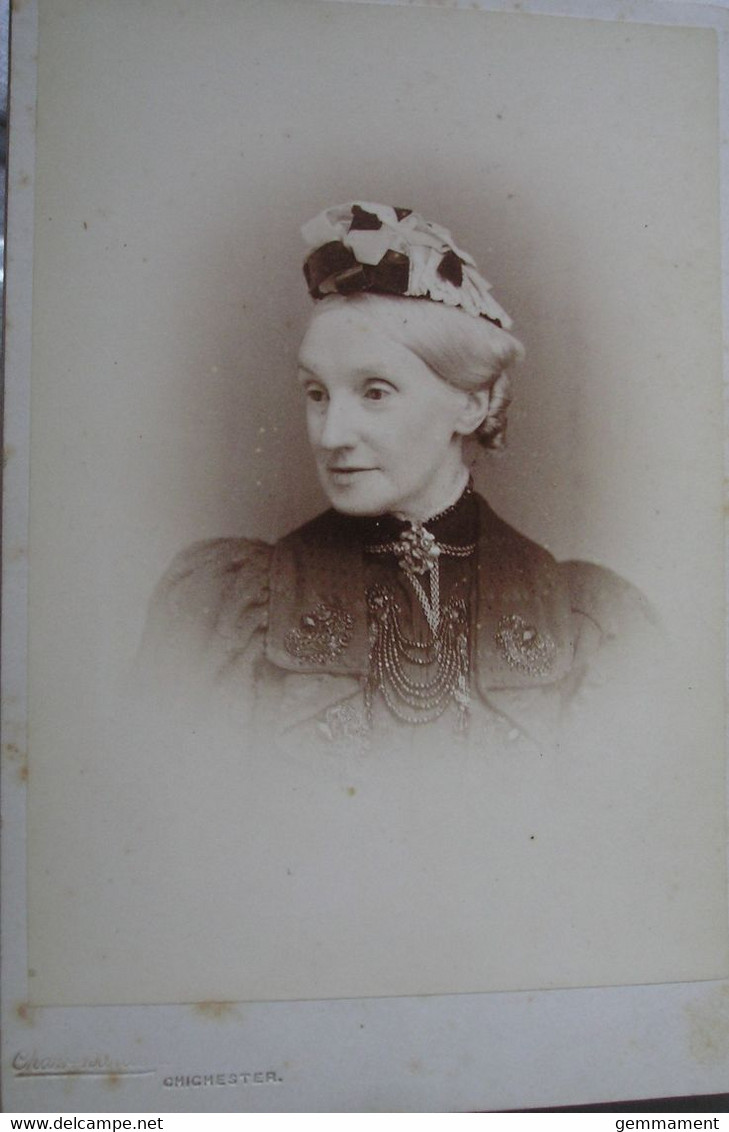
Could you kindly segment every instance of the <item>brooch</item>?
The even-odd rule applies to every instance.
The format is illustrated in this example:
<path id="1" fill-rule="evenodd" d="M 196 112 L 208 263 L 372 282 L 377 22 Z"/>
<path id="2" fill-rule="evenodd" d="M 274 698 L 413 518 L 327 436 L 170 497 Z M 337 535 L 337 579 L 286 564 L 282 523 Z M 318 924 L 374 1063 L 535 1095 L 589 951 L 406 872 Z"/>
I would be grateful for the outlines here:
<path id="1" fill-rule="evenodd" d="M 511 668 L 528 675 L 537 676 L 545 675 L 551 667 L 554 659 L 555 645 L 553 639 L 541 635 L 536 627 L 528 624 L 521 616 L 514 614 L 503 616 L 499 621 L 495 639 L 505 660 Z"/>
<path id="2" fill-rule="evenodd" d="M 420 523 L 412 523 L 409 529 L 404 530 L 393 545 L 394 552 L 398 559 L 400 567 L 410 574 L 423 574 L 430 571 L 442 551 L 433 534 Z"/>
<path id="3" fill-rule="evenodd" d="M 324 665 L 336 659 L 353 638 L 353 617 L 343 609 L 320 602 L 312 611 L 301 615 L 299 626 L 289 631 L 284 638 L 284 645 L 288 653 L 300 661 Z"/>

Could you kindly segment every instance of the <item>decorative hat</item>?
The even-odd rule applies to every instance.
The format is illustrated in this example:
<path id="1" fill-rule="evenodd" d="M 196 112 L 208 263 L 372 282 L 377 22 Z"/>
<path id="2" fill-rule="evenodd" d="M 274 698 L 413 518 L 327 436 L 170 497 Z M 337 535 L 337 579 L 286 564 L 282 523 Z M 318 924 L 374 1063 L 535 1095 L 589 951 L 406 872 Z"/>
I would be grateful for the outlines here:
<path id="1" fill-rule="evenodd" d="M 326 209 L 302 227 L 302 234 L 309 250 L 304 265 L 304 272 L 310 293 L 315 300 L 333 294 L 347 295 L 364 292 L 426 298 L 462 309 L 474 317 L 483 317 L 508 330 L 513 322 L 491 295 L 491 286 L 478 272 L 473 258 L 456 246 L 448 230 L 427 221 L 412 210 L 374 203 L 355 201 Z"/>

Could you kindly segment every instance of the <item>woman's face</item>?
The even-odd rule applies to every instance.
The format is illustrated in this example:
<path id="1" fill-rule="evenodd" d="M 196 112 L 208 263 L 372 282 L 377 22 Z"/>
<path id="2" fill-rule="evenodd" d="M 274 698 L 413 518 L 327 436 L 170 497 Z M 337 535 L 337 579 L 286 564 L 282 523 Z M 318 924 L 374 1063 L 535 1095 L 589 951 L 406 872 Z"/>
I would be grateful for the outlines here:
<path id="1" fill-rule="evenodd" d="M 463 481 L 462 434 L 472 429 L 473 395 L 456 389 L 439 378 L 410 349 L 395 340 L 365 303 L 349 308 L 339 304 L 317 310 L 306 333 L 299 353 L 299 380 L 306 397 L 307 425 L 321 483 L 333 507 L 351 515 L 375 515 L 390 511 L 423 520 L 449 504 Z"/>

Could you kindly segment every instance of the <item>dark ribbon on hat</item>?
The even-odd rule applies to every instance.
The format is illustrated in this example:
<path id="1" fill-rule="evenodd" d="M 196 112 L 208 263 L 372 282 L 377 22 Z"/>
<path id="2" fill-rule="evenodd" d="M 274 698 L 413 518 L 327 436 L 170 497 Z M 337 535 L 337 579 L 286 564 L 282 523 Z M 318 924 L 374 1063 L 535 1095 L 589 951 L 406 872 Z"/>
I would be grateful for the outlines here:
<path id="1" fill-rule="evenodd" d="M 388 250 L 377 265 L 359 264 L 352 250 L 337 241 L 332 241 L 313 251 L 304 264 L 304 272 L 310 294 L 316 300 L 335 293 L 346 295 L 365 291 L 399 295 L 407 294 L 409 279 L 409 258 L 404 254 Z"/>
<path id="2" fill-rule="evenodd" d="M 389 249 L 378 264 L 363 264 L 358 261 L 352 249 L 335 240 L 327 243 L 316 249 L 306 259 L 303 268 L 310 295 L 317 300 L 333 294 L 348 295 L 365 292 L 403 296 L 408 294 L 410 263 L 408 255 Z M 458 288 L 463 283 L 463 261 L 452 249 L 444 253 L 437 270 L 441 278 Z M 352 208 L 352 219 L 348 231 L 377 231 L 383 226 L 379 217 L 356 204 Z M 396 213 L 399 221 L 410 214 L 411 210 L 397 208 Z M 484 318 L 500 326 L 500 321 L 483 314 Z"/>

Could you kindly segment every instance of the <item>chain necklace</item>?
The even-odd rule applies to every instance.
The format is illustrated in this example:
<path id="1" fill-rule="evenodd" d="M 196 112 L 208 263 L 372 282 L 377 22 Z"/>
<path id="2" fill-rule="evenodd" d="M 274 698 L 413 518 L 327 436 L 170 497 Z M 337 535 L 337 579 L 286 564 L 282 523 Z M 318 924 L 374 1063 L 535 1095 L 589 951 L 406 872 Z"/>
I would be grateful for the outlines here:
<path id="1" fill-rule="evenodd" d="M 405 637 L 400 624 L 401 610 L 391 589 L 380 585 L 371 587 L 367 594 L 370 628 L 369 673 L 366 690 L 366 703 L 370 716 L 375 691 L 379 688 L 389 709 L 403 721 L 414 724 L 428 723 L 439 717 L 453 700 L 457 709 L 457 731 L 467 730 L 470 699 L 467 607 L 463 599 L 451 599 L 442 607 L 440 589 L 440 556 L 464 558 L 474 554 L 476 543 L 460 546 L 439 542 L 421 521 L 411 521 L 397 538 L 386 543 L 366 547 L 366 552 L 377 555 L 394 554 L 414 592 L 428 625 L 429 639 L 423 643 Z M 474 489 L 471 480 L 457 502 L 425 522 L 432 523 L 452 513 Z"/>

